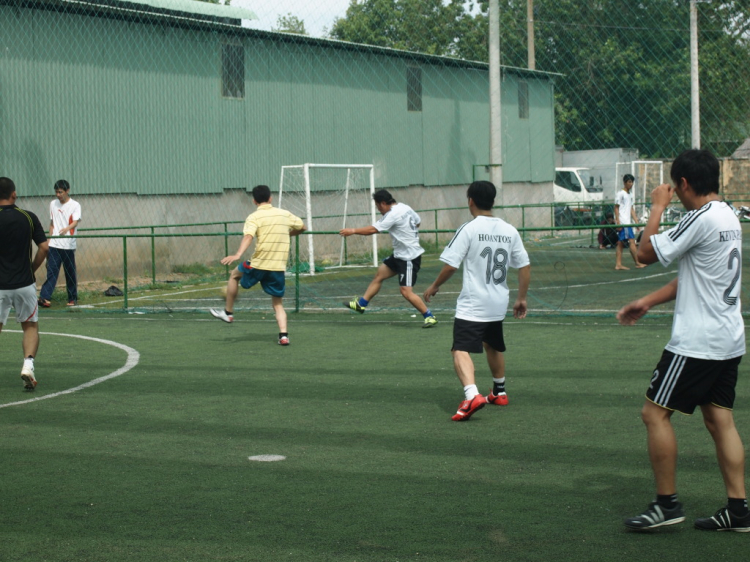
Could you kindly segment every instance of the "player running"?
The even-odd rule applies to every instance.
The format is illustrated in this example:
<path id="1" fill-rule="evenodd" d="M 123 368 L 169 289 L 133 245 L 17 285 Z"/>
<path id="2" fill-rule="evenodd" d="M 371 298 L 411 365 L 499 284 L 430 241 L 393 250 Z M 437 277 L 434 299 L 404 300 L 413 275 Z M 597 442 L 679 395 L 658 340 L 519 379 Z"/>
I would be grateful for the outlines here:
<path id="1" fill-rule="evenodd" d="M 344 306 L 359 313 L 364 313 L 369 303 L 380 291 L 383 281 L 398 274 L 401 295 L 415 308 L 421 313 L 424 319 L 423 328 L 435 327 L 438 321 L 422 300 L 413 290 L 421 264 L 421 256 L 424 252 L 419 241 L 418 228 L 421 222 L 419 215 L 408 205 L 396 202 L 387 190 L 381 188 L 373 196 L 376 207 L 383 217 L 373 225 L 359 228 L 345 228 L 340 231 L 340 235 L 346 237 L 356 234 L 366 236 L 386 231 L 390 234 L 393 246 L 393 254 L 387 257 L 379 267 L 375 276 L 366 290 L 363 296 L 343 303 Z"/>
<path id="2" fill-rule="evenodd" d="M 428 302 L 463 263 L 463 285 L 457 301 L 454 324 L 452 354 L 455 371 L 464 388 L 465 396 L 452 420 L 465 421 L 486 404 L 507 405 L 508 400 L 505 388 L 505 374 L 503 324 L 509 301 L 507 278 L 509 268 L 518 269 L 518 293 L 513 309 L 514 318 L 525 318 L 527 310 L 526 297 L 530 281 L 530 261 L 518 231 L 502 219 L 493 217 L 492 210 L 496 194 L 496 187 L 488 181 L 476 181 L 469 186 L 467 193 L 469 210 L 474 219 L 460 227 L 439 258 L 445 263 L 435 282 L 424 291 L 424 299 Z M 482 353 L 483 349 L 487 352 L 487 361 L 493 377 L 493 388 L 486 398 L 480 394 L 476 385 L 474 365 L 470 353 Z"/>
<path id="3" fill-rule="evenodd" d="M 647 530 L 684 521 L 685 515 L 682 504 L 677 501 L 676 482 L 677 444 L 670 416 L 676 411 L 690 416 L 699 405 L 706 426 L 714 441 L 719 465 L 727 492 L 727 505 L 718 510 L 714 516 L 695 520 L 694 527 L 704 530 L 750 532 L 750 513 L 747 505 L 744 476 L 745 452 L 732 415 L 739 363 L 745 352 L 745 334 L 740 302 L 740 287 L 742 263 L 742 228 L 730 206 L 719 199 L 719 162 L 709 151 L 692 149 L 681 153 L 674 162 L 670 173 L 674 186 L 660 185 L 653 191 L 651 211 L 638 252 L 639 261 L 646 264 L 660 262 L 666 267 L 678 259 L 678 277 L 663 287 L 625 306 L 616 314 L 621 324 L 632 325 L 655 306 L 676 299 L 671 337 L 653 373 L 641 414 L 647 430 L 648 450 L 656 485 L 656 498 L 646 511 L 624 521 L 625 526 L 634 530 Z M 662 233 L 658 233 L 661 217 L 675 193 L 688 212 L 676 226 Z"/>
<path id="4" fill-rule="evenodd" d="M 215 317 L 230 324 L 234 320 L 233 309 L 240 285 L 247 290 L 260 282 L 263 291 L 270 295 L 279 330 L 278 344 L 287 347 L 290 343 L 287 328 L 287 315 L 283 306 L 283 297 L 285 293 L 285 274 L 290 246 L 290 237 L 304 232 L 305 226 L 300 218 L 287 211 L 273 207 L 271 203 L 271 193 L 268 186 L 258 185 L 252 189 L 253 201 L 257 207 L 256 211 L 248 216 L 243 227 L 243 238 L 236 254 L 223 258 L 220 263 L 227 265 L 242 258 L 244 253 L 256 238 L 256 246 L 251 260 L 242 262 L 230 275 L 227 284 L 225 310 L 210 309 L 210 313 Z"/>
<path id="5" fill-rule="evenodd" d="M 21 209 L 15 205 L 17 195 L 14 181 L 3 176 L 0 180 L 0 268 L 0 332 L 7 321 L 11 308 L 15 310 L 16 321 L 21 324 L 23 333 L 22 346 L 24 358 L 21 374 L 25 390 L 33 391 L 37 385 L 34 367 L 34 361 L 39 345 L 38 314 L 35 273 L 47 256 L 49 245 L 45 232 L 37 216 L 33 213 Z M 37 250 L 32 259 L 33 244 L 37 245 Z"/>

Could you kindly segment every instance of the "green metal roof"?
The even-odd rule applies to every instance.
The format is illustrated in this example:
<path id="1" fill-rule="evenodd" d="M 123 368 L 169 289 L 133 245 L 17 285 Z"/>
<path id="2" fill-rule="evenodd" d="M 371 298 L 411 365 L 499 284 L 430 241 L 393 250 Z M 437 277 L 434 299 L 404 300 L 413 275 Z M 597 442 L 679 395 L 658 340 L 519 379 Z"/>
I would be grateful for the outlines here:
<path id="1" fill-rule="evenodd" d="M 241 19 L 254 20 L 258 19 L 254 12 L 245 8 L 229 6 L 194 0 L 45 0 L 44 4 L 51 6 L 77 6 L 110 12 L 118 12 L 123 14 L 134 13 L 147 13 L 176 19 L 200 21 L 223 22 L 235 19 L 238 26 Z"/>

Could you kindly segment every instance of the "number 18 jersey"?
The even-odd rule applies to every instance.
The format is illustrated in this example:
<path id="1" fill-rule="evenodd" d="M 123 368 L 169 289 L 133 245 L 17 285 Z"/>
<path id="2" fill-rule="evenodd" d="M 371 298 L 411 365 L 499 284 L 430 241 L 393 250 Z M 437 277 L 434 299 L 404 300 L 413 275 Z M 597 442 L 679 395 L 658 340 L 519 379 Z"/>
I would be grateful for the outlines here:
<path id="1" fill-rule="evenodd" d="M 440 260 L 451 267 L 459 268 L 463 262 L 463 286 L 457 301 L 455 318 L 477 322 L 490 322 L 504 320 L 508 308 L 509 298 L 507 279 L 510 268 L 521 268 L 529 265 L 529 258 L 518 232 L 515 228 L 500 218 L 480 215 L 459 228 L 451 241 L 441 254 Z"/>
<path id="2" fill-rule="evenodd" d="M 679 257 L 678 284 L 671 339 L 665 349 L 676 354 L 698 359 L 725 360 L 745 354 L 744 322 L 741 314 L 740 291 L 742 260 L 741 250 L 742 230 L 739 221 L 730 207 L 725 202 L 711 201 L 699 209 L 690 211 L 673 229 L 651 236 L 651 243 L 660 262 L 666 267 Z"/>

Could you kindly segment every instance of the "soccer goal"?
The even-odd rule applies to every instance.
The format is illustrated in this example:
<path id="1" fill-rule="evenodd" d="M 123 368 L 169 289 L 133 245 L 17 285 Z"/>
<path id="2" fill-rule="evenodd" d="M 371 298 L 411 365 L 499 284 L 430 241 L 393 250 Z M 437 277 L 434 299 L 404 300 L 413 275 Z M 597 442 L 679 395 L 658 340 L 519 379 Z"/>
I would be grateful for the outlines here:
<path id="1" fill-rule="evenodd" d="M 635 211 L 637 216 L 641 222 L 645 222 L 648 215 L 648 204 L 650 201 L 650 194 L 653 189 L 664 182 L 663 161 L 634 160 L 629 162 L 619 163 L 616 164 L 616 180 L 615 194 L 622 188 L 622 177 L 627 173 L 633 175 L 635 179 L 632 192 Z"/>
<path id="2" fill-rule="evenodd" d="M 371 263 L 377 267 L 377 236 L 343 238 L 335 235 L 343 228 L 365 226 L 375 222 L 376 210 L 372 196 L 374 192 L 374 165 L 356 164 L 318 164 L 309 163 L 301 165 L 282 166 L 278 200 L 278 206 L 291 212 L 303 219 L 307 230 L 322 233 L 306 235 L 300 242 L 300 262 L 309 264 L 309 273 L 314 276 L 316 262 L 327 267 L 341 267 L 352 264 Z"/>

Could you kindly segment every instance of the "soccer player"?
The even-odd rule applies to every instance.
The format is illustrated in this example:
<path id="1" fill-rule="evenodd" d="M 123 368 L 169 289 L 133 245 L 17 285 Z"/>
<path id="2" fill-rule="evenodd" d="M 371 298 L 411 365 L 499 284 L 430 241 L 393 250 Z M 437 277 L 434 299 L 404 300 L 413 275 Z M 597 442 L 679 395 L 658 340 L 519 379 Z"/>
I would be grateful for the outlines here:
<path id="1" fill-rule="evenodd" d="M 401 295 L 416 309 L 421 313 L 424 319 L 423 328 L 435 327 L 438 321 L 419 296 L 413 290 L 421 264 L 421 256 L 424 252 L 419 241 L 418 228 L 421 222 L 419 215 L 408 205 L 395 201 L 388 190 L 380 189 L 373 196 L 376 207 L 383 216 L 374 225 L 360 228 L 345 228 L 340 231 L 341 236 L 361 235 L 367 236 L 386 231 L 390 234 L 393 246 L 393 254 L 384 259 L 363 296 L 343 303 L 344 306 L 359 313 L 364 313 L 369 303 L 380 291 L 383 281 L 398 274 Z"/>
<path id="2" fill-rule="evenodd" d="M 54 184 L 55 198 L 50 204 L 50 215 L 49 236 L 62 236 L 49 241 L 49 252 L 47 260 L 47 277 L 40 293 L 39 304 L 46 308 L 51 306 L 51 297 L 57 283 L 61 265 L 64 269 L 67 294 L 67 306 L 77 306 L 77 275 L 75 258 L 76 244 L 76 239 L 73 235 L 81 219 L 81 205 L 69 196 L 70 184 L 65 180 L 59 180 Z"/>
<path id="3" fill-rule="evenodd" d="M 22 346 L 24 357 L 21 375 L 26 391 L 33 391 L 37 385 L 34 369 L 34 360 L 39 346 L 38 313 L 35 273 L 47 256 L 49 246 L 45 232 L 37 216 L 16 206 L 17 193 L 14 182 L 5 176 L 0 181 L 0 269 L 0 332 L 7 321 L 11 308 L 15 309 L 16 321 L 21 324 L 23 333 Z M 32 259 L 32 243 L 37 245 L 37 250 Z"/>
<path id="4" fill-rule="evenodd" d="M 678 259 L 678 277 L 661 288 L 624 306 L 616 315 L 623 325 L 632 325 L 655 306 L 676 299 L 671 337 L 653 373 L 641 414 L 647 430 L 648 451 L 656 483 L 656 498 L 646 511 L 623 522 L 630 529 L 641 530 L 679 523 L 686 519 L 682 504 L 677 501 L 676 480 L 677 444 L 670 417 L 676 411 L 690 416 L 699 405 L 705 425 L 713 439 L 728 498 L 727 504 L 710 517 L 697 519 L 694 526 L 699 529 L 749 532 L 750 524 L 744 481 L 744 447 L 734 423 L 732 411 L 740 360 L 745 351 L 745 336 L 740 301 L 742 229 L 732 209 L 719 198 L 719 162 L 708 150 L 691 149 L 680 154 L 673 163 L 670 174 L 674 187 L 666 184 L 658 186 L 651 195 L 652 207 L 638 252 L 639 261 L 649 264 L 659 261 L 666 267 Z M 676 226 L 662 233 L 658 233 L 661 217 L 675 193 L 688 212 Z"/>
<path id="5" fill-rule="evenodd" d="M 440 260 L 445 263 L 437 278 L 424 292 L 424 299 L 428 302 L 463 263 L 463 285 L 457 301 L 453 332 L 452 354 L 455 371 L 464 389 L 465 396 L 452 420 L 466 421 L 487 403 L 503 406 L 509 404 L 505 388 L 505 373 L 503 323 L 509 302 L 507 278 L 509 268 L 518 269 L 518 293 L 513 308 L 513 316 L 518 319 L 525 318 L 527 311 L 526 297 L 530 281 L 530 261 L 518 231 L 502 219 L 493 217 L 492 210 L 496 194 L 496 187 L 488 181 L 475 181 L 468 187 L 467 194 L 469 211 L 474 218 L 460 227 L 441 255 Z M 475 382 L 475 371 L 471 353 L 481 353 L 484 349 L 493 379 L 493 387 L 487 398 L 480 394 Z"/>
<path id="6" fill-rule="evenodd" d="M 618 192 L 615 197 L 614 212 L 615 224 L 620 225 L 638 222 L 633 205 L 633 198 L 631 193 L 634 183 L 634 177 L 630 174 L 623 175 L 623 189 Z M 616 247 L 616 270 L 628 270 L 629 268 L 622 265 L 622 260 L 623 248 L 627 245 L 637 268 L 645 268 L 647 264 L 640 263 L 637 257 L 637 253 L 634 233 L 632 227 L 617 227 L 618 241 Z"/>
<path id="7" fill-rule="evenodd" d="M 287 211 L 272 206 L 270 188 L 264 185 L 258 185 L 251 191 L 257 210 L 248 216 L 244 224 L 242 241 L 236 254 L 223 258 L 220 263 L 227 265 L 242 258 L 244 253 L 256 238 L 256 245 L 251 260 L 242 262 L 231 274 L 227 282 L 225 310 L 211 309 L 210 313 L 215 317 L 229 323 L 234 321 L 233 309 L 240 285 L 247 290 L 259 282 L 262 288 L 271 298 L 272 304 L 279 330 L 278 344 L 287 347 L 290 343 L 287 326 L 287 316 L 283 306 L 283 297 L 285 293 L 285 276 L 290 246 L 290 236 L 296 236 L 305 231 L 305 226 L 300 218 Z"/>

